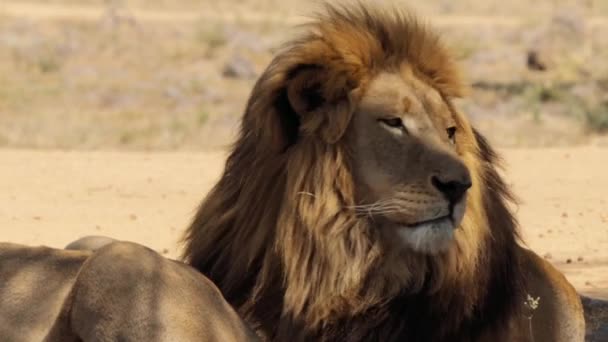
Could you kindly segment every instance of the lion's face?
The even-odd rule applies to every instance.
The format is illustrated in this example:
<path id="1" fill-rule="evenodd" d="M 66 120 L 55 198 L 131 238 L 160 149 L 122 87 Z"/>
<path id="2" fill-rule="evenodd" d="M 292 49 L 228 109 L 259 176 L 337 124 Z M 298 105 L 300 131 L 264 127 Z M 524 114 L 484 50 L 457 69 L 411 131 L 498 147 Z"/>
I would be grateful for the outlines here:
<path id="1" fill-rule="evenodd" d="M 357 210 L 362 215 L 368 215 L 387 238 L 401 240 L 406 248 L 426 254 L 436 254 L 446 250 L 454 242 L 454 230 L 458 228 L 464 215 L 466 204 L 466 193 L 471 185 L 471 177 L 467 168 L 459 156 L 458 147 L 459 125 L 449 105 L 439 92 L 418 78 L 407 66 L 399 73 L 382 73 L 371 81 L 354 114 L 348 137 L 353 145 L 353 168 L 357 201 Z"/>

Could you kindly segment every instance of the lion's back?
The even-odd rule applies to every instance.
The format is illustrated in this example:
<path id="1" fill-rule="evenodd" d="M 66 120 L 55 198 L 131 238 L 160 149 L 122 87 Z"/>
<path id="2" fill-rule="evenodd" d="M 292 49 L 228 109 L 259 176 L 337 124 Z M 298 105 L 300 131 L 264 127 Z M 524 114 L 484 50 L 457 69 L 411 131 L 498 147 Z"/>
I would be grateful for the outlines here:
<path id="1" fill-rule="evenodd" d="M 58 316 L 79 270 L 90 253 L 84 252 L 63 251 L 42 247 L 28 247 L 6 243 L 0 243 L 0 341 L 38 341 L 43 339 L 52 324 Z"/>

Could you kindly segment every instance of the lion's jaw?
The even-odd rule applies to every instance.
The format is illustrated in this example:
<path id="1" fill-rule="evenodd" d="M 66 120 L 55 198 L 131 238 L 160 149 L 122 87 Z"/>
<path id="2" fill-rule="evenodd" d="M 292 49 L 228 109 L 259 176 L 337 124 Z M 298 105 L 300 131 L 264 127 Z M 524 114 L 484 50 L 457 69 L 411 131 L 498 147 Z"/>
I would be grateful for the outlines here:
<path id="1" fill-rule="evenodd" d="M 399 226 L 395 228 L 399 236 L 408 247 L 417 252 L 433 255 L 447 251 L 454 241 L 455 229 L 458 229 L 464 217 L 466 206 L 466 196 L 454 206 L 450 215 L 417 224 L 413 226 Z"/>
<path id="2" fill-rule="evenodd" d="M 356 147 L 353 162 L 358 201 L 357 208 L 371 217 L 373 225 L 379 228 L 393 231 L 386 234 L 389 238 L 399 238 L 404 247 L 412 251 L 432 255 L 446 252 L 454 244 L 456 231 L 460 226 L 465 214 L 467 202 L 467 190 L 471 184 L 471 176 L 461 157 L 465 151 L 461 145 L 466 133 L 465 122 L 460 122 L 447 101 L 434 88 L 420 80 L 406 64 L 398 73 L 383 73 L 372 80 L 353 118 L 354 122 L 349 137 Z"/>

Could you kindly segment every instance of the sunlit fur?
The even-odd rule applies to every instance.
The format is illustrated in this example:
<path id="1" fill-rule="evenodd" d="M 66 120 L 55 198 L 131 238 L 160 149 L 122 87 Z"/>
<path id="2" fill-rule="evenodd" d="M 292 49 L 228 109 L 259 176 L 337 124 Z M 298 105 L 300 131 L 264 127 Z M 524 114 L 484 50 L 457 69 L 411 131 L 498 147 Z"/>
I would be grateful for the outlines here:
<path id="1" fill-rule="evenodd" d="M 448 340 L 459 341 L 472 339 L 491 330 L 499 330 L 519 299 L 520 271 L 516 253 L 516 225 L 506 205 L 510 196 L 495 167 L 496 156 L 482 137 L 475 133 L 465 117 L 452 106 L 451 100 L 465 93 L 453 60 L 436 35 L 409 14 L 397 9 L 382 10 L 354 4 L 346 8 L 330 6 L 311 23 L 305 34 L 284 47 L 260 78 L 253 90 L 244 115 L 239 136 L 229 156 L 220 180 L 203 201 L 187 233 L 184 259 L 213 280 L 225 296 L 256 329 L 270 340 L 384 341 L 399 340 L 427 341 Z M 473 187 L 469 190 L 466 212 L 460 228 L 445 253 L 430 255 L 403 251 L 382 239 L 370 220 L 348 209 L 356 206 L 348 143 L 343 138 L 357 103 L 365 94 L 366 84 L 381 71 L 398 72 L 405 62 L 414 67 L 415 75 L 439 91 L 452 111 L 462 137 L 458 144 L 459 154 L 471 172 Z"/>

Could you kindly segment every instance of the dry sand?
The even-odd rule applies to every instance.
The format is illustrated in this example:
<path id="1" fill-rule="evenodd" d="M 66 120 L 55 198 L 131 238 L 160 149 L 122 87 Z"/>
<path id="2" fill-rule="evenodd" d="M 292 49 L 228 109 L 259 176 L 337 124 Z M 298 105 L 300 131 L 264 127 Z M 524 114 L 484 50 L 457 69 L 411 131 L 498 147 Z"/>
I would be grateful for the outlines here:
<path id="1" fill-rule="evenodd" d="M 0 240 L 26 244 L 60 247 L 83 235 L 98 234 L 138 242 L 149 246 L 170 257 L 179 255 L 178 241 L 201 199 L 214 183 L 223 167 L 224 156 L 222 152 L 137 153 L 131 152 L 60 152 L 16 150 L 0 150 L 0 159 L 3 165 L 0 169 Z M 522 202 L 515 209 L 521 223 L 523 236 L 528 246 L 557 266 L 581 292 L 608 299 L 608 150 L 592 147 L 553 149 L 516 149 L 502 150 L 507 165 L 506 176 Z"/>

